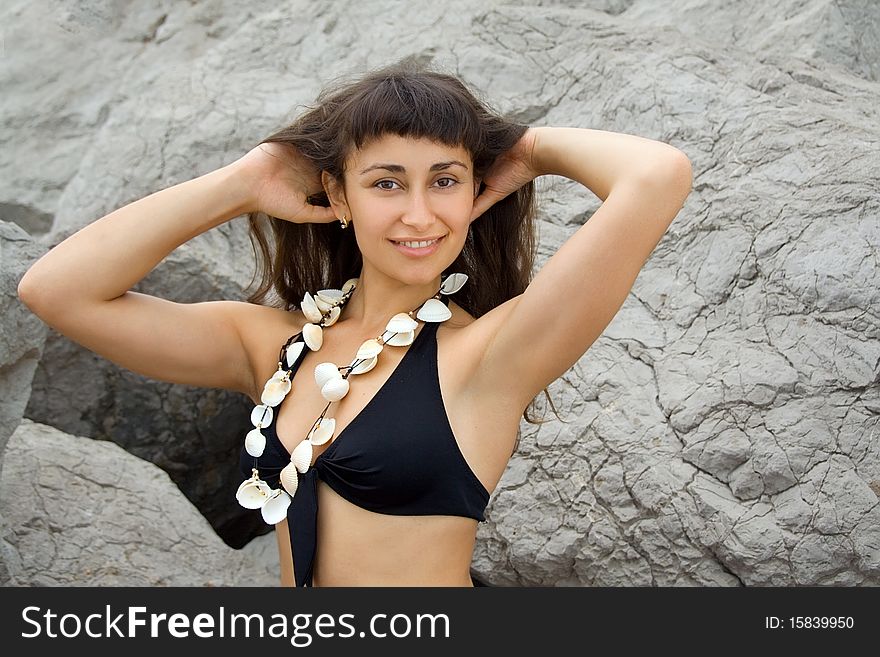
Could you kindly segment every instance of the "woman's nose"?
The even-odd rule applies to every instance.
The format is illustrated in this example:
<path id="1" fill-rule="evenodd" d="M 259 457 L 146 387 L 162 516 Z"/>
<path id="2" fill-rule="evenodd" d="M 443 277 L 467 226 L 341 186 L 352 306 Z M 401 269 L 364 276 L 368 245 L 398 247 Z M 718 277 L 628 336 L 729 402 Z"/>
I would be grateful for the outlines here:
<path id="1" fill-rule="evenodd" d="M 407 206 L 403 214 L 402 219 L 406 224 L 415 226 L 426 225 L 430 225 L 436 216 L 427 193 L 423 191 L 414 191 L 409 197 Z"/>

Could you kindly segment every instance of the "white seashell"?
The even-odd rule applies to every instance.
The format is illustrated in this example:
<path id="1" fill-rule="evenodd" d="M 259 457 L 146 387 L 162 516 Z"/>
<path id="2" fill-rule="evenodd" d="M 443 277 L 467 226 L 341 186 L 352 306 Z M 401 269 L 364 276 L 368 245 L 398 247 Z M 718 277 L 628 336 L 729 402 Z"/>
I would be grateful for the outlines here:
<path id="1" fill-rule="evenodd" d="M 286 359 L 288 368 L 292 368 L 298 358 L 306 345 L 303 341 L 298 341 L 289 345 L 286 349 Z"/>
<path id="2" fill-rule="evenodd" d="M 365 341 L 359 348 L 356 354 L 356 358 L 361 359 L 366 359 L 375 357 L 382 351 L 383 347 L 374 337 Z"/>
<path id="3" fill-rule="evenodd" d="M 266 438 L 257 427 L 248 432 L 245 438 L 245 450 L 253 457 L 259 457 L 263 454 L 266 444 Z"/>
<path id="4" fill-rule="evenodd" d="M 337 365 L 331 362 L 322 362 L 315 367 L 314 374 L 315 380 L 318 387 L 322 388 L 328 380 L 335 378 L 341 378 L 341 374 Z"/>
<path id="5" fill-rule="evenodd" d="M 347 379 L 339 377 L 341 378 L 338 378 L 331 379 L 324 384 L 321 389 L 322 396 L 329 401 L 333 402 L 341 400 L 348 393 L 350 385 Z"/>
<path id="6" fill-rule="evenodd" d="M 313 454 L 312 443 L 307 439 L 300 442 L 294 449 L 291 455 L 291 460 L 298 471 L 302 473 L 306 472 L 310 466 Z"/>
<path id="7" fill-rule="evenodd" d="M 326 315 L 329 311 L 334 306 L 319 295 L 318 295 L 313 298 L 318 309 L 321 311 L 322 315 Z"/>
<path id="8" fill-rule="evenodd" d="M 291 496 L 295 495 L 298 485 L 299 476 L 295 466 L 291 460 L 280 472 L 280 482 L 284 489 Z"/>
<path id="9" fill-rule="evenodd" d="M 266 523 L 274 525 L 284 520 L 287 516 L 287 510 L 291 502 L 290 496 L 283 489 L 273 489 L 270 496 L 261 508 L 261 513 L 263 518 Z"/>
<path id="10" fill-rule="evenodd" d="M 341 314 L 342 310 L 340 307 L 332 307 L 329 312 L 328 317 L 326 317 L 323 325 L 326 327 L 332 326 L 339 318 Z"/>
<path id="11" fill-rule="evenodd" d="M 435 298 L 429 298 L 417 312 L 417 318 L 423 321 L 430 322 L 439 322 L 447 320 L 453 315 L 448 307 L 440 300 Z"/>
<path id="12" fill-rule="evenodd" d="M 330 288 L 326 289 L 318 290 L 316 297 L 316 301 L 320 299 L 331 305 L 337 305 L 342 302 L 343 292 L 341 289 Z"/>
<path id="13" fill-rule="evenodd" d="M 308 439 L 311 444 L 317 446 L 325 444 L 333 435 L 335 428 L 335 418 L 324 418 L 318 427 L 312 431 Z"/>
<path id="14" fill-rule="evenodd" d="M 415 336 L 415 331 L 410 330 L 402 333 L 399 333 L 385 340 L 385 344 L 393 346 L 406 346 L 413 343 Z"/>
<path id="15" fill-rule="evenodd" d="M 243 482 L 239 487 L 236 494 L 236 499 L 244 508 L 253 509 L 261 508 L 267 499 L 271 490 L 269 484 L 257 478 L 251 477 Z"/>
<path id="16" fill-rule="evenodd" d="M 399 313 L 392 317 L 386 326 L 386 331 L 394 333 L 402 333 L 415 330 L 418 326 L 418 322 L 406 313 Z"/>
<path id="17" fill-rule="evenodd" d="M 317 305 L 314 299 L 310 293 L 306 290 L 301 305 L 301 309 L 306 318 L 311 322 L 315 323 L 320 322 L 322 318 L 322 314 Z"/>
<path id="18" fill-rule="evenodd" d="M 256 427 L 265 427 L 272 423 L 273 415 L 273 411 L 272 407 L 265 404 L 261 404 L 254 407 L 251 414 L 251 422 Z"/>
<path id="19" fill-rule="evenodd" d="M 365 360 L 356 365 L 350 370 L 351 374 L 362 374 L 367 372 L 374 368 L 378 361 L 378 357 L 373 357 Z M 355 359 L 352 364 L 356 363 L 358 359 Z"/>
<path id="20" fill-rule="evenodd" d="M 236 498 L 238 498 L 242 492 L 247 486 L 251 485 L 259 479 L 255 475 L 251 477 L 242 481 L 238 488 L 236 492 Z"/>
<path id="21" fill-rule="evenodd" d="M 446 277 L 441 285 L 440 292 L 445 295 L 449 295 L 454 293 L 461 289 L 468 279 L 467 275 L 463 273 L 452 273 Z"/>
<path id="22" fill-rule="evenodd" d="M 306 344 L 312 351 L 316 351 L 321 348 L 323 341 L 323 336 L 322 329 L 319 325 L 312 323 L 306 323 L 303 327 L 302 331 L 304 340 Z"/>
<path id="23" fill-rule="evenodd" d="M 347 280 L 344 284 L 341 289 L 344 295 L 347 294 L 356 287 L 359 282 L 359 279 L 355 277 Z"/>
<path id="24" fill-rule="evenodd" d="M 265 385 L 261 395 L 261 402 L 267 406 L 274 407 L 281 403 L 290 390 L 292 385 L 291 381 L 284 379 L 277 379 L 272 377 Z"/>

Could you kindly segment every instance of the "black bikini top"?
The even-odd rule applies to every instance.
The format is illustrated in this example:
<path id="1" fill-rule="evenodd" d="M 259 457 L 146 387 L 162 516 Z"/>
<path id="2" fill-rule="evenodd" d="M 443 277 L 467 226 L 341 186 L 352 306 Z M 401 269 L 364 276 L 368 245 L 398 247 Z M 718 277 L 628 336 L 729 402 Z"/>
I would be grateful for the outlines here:
<path id="1" fill-rule="evenodd" d="M 365 510 L 394 515 L 447 515 L 469 517 L 482 522 L 490 494 L 467 463 L 453 434 L 442 398 L 438 377 L 436 332 L 440 322 L 425 322 L 389 378 L 361 412 L 338 434 L 301 477 L 287 513 L 297 586 L 311 586 L 317 534 L 317 481 L 318 477 L 343 498 Z M 290 461 L 290 455 L 278 437 L 275 426 L 283 402 L 275 411 L 272 422 L 262 429 L 267 439 L 264 453 L 257 460 L 242 449 L 240 463 L 241 472 L 248 478 L 253 467 L 258 467 L 261 478 L 275 488 L 280 486 L 279 473 Z M 305 346 L 291 369 L 292 381 L 309 348 Z"/>

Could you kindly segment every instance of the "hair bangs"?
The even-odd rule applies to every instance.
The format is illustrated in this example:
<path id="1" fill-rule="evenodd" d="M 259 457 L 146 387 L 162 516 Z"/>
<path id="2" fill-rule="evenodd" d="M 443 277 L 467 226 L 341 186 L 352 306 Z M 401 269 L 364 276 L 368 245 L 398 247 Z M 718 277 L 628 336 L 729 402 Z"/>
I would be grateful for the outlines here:
<path id="1" fill-rule="evenodd" d="M 477 151 L 484 137 L 479 118 L 470 103 L 447 85 L 429 84 L 418 77 L 408 77 L 388 76 L 373 86 L 365 89 L 363 94 L 352 100 L 348 115 L 349 123 L 344 139 L 357 149 L 386 134 L 392 134 L 407 138 L 424 138 L 450 146 L 462 146 L 472 155 Z"/>

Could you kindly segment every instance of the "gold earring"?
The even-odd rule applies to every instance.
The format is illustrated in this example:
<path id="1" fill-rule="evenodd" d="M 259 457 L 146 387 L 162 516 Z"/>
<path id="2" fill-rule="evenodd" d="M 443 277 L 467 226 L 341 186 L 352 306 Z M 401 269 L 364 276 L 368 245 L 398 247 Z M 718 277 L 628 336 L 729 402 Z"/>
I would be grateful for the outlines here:
<path id="1" fill-rule="evenodd" d="M 340 220 L 339 220 L 343 229 L 347 228 L 348 224 L 349 223 L 345 220 L 345 216 L 344 214 Z"/>

